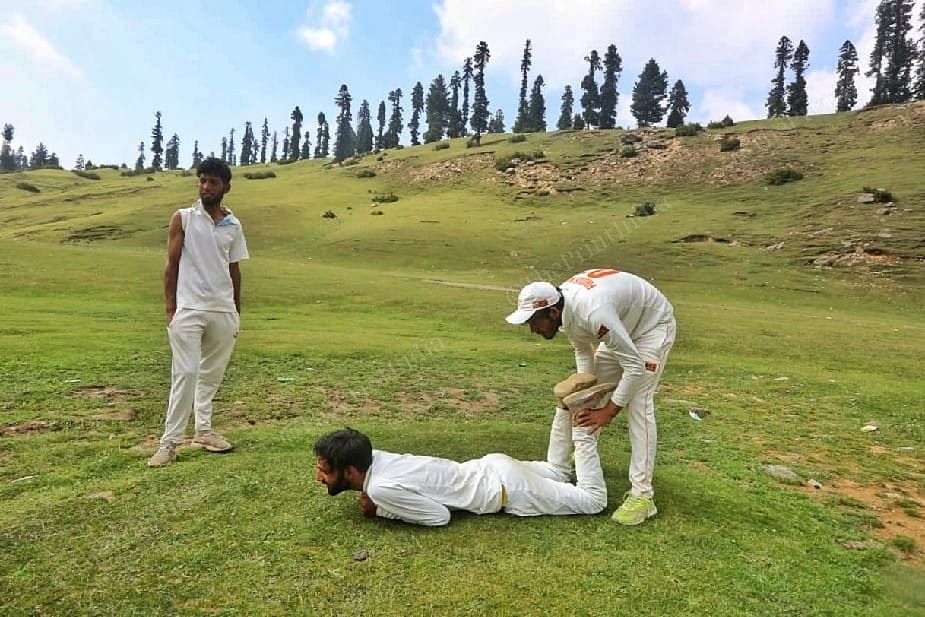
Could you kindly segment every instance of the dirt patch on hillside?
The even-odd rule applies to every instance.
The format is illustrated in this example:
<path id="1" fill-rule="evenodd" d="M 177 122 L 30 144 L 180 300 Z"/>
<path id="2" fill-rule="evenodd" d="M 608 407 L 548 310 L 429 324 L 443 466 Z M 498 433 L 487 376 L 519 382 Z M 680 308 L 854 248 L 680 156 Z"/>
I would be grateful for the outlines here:
<path id="1" fill-rule="evenodd" d="M 398 398 L 402 408 L 407 411 L 418 412 L 426 411 L 438 405 L 448 407 L 452 410 L 466 413 L 477 414 L 497 411 L 500 400 L 500 395 L 492 391 L 479 391 L 477 399 L 468 395 L 466 389 L 456 388 L 444 388 L 435 392 L 428 392 L 411 394 L 407 393 L 398 394 Z"/>
<path id="2" fill-rule="evenodd" d="M 126 409 L 127 410 L 116 411 L 92 416 L 92 419 L 99 420 L 112 421 L 127 422 L 135 420 L 138 414 L 134 410 Z"/>
<path id="3" fill-rule="evenodd" d="M 49 430 L 55 430 L 57 427 L 57 423 L 49 421 L 37 420 L 29 420 L 13 426 L 4 427 L 0 428 L 0 435 L 9 436 Z"/>
<path id="4" fill-rule="evenodd" d="M 132 397 L 129 392 L 111 386 L 93 385 L 76 388 L 72 393 L 72 396 L 83 396 L 103 399 L 109 404 L 113 404 L 117 402 L 122 402 L 127 400 Z"/>
<path id="5" fill-rule="evenodd" d="M 886 250 L 872 247 L 863 247 L 857 246 L 852 252 L 832 253 L 809 259 L 808 263 L 814 266 L 826 268 L 851 267 L 860 265 L 867 266 L 884 266 L 900 264 L 903 258 Z"/>
<path id="6" fill-rule="evenodd" d="M 61 241 L 65 243 L 98 242 L 97 241 L 116 239 L 124 237 L 129 234 L 126 230 L 120 227 L 108 225 L 100 225 L 72 231 Z"/>
<path id="7" fill-rule="evenodd" d="M 838 477 L 831 477 L 820 489 L 805 485 L 797 487 L 799 491 L 812 495 L 816 498 L 829 497 L 847 498 L 846 503 L 861 503 L 866 511 L 874 515 L 882 526 L 871 525 L 869 531 L 889 546 L 893 539 L 899 536 L 911 538 L 915 541 L 915 549 L 910 553 L 901 553 L 905 558 L 920 562 L 925 561 L 925 497 L 913 481 L 887 481 L 880 484 L 864 484 Z"/>
<path id="8" fill-rule="evenodd" d="M 409 171 L 411 181 L 418 184 L 422 183 L 443 182 L 468 173 L 489 167 L 493 164 L 494 156 L 489 153 L 478 153 L 480 154 L 469 155 L 438 162 L 414 168 Z"/>

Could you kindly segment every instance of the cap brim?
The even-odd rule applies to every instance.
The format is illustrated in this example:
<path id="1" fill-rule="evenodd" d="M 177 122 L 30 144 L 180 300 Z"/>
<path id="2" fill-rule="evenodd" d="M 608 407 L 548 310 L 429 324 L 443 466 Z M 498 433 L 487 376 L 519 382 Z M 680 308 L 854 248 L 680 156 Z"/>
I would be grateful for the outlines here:
<path id="1" fill-rule="evenodd" d="M 522 324 L 531 318 L 535 311 L 530 309 L 518 309 L 506 317 L 506 321 L 511 324 L 516 325 Z"/>

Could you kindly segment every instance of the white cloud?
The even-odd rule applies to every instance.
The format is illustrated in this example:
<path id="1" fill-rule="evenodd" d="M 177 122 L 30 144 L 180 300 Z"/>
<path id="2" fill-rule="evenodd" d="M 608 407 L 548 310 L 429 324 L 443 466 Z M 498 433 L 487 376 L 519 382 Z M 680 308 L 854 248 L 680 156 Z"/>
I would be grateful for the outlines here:
<path id="1" fill-rule="evenodd" d="M 807 111 L 809 115 L 833 113 L 836 108 L 836 100 L 834 91 L 837 80 L 837 75 L 835 70 L 819 70 L 817 71 L 807 71 L 806 76 L 806 86 L 808 102 L 808 107 Z"/>
<path id="2" fill-rule="evenodd" d="M 79 68 L 65 55 L 57 50 L 53 44 L 46 38 L 19 13 L 8 14 L 4 21 L 0 23 L 0 38 L 12 43 L 28 54 L 43 67 L 48 67 L 72 77 L 81 78 L 83 75 Z"/>
<path id="3" fill-rule="evenodd" d="M 702 122 L 717 121 L 728 115 L 736 121 L 760 118 L 765 116 L 764 110 L 756 111 L 746 102 L 744 92 L 734 88 L 712 88 L 704 91 L 699 102 L 692 105 L 691 120 L 697 120 Z"/>
<path id="4" fill-rule="evenodd" d="M 315 51 L 324 51 L 332 55 L 336 50 L 337 45 L 349 35 L 349 26 L 351 18 L 351 5 L 341 0 L 328 0 L 319 12 L 313 7 L 308 9 L 310 19 L 315 13 L 321 13 L 318 17 L 311 20 L 313 24 L 301 26 L 297 31 L 299 38 Z"/>

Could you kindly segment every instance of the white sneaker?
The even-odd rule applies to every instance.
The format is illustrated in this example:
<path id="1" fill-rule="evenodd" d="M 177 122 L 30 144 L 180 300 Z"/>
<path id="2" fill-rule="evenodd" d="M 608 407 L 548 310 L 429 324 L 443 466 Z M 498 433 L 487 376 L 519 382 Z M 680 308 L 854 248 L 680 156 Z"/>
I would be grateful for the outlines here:
<path id="1" fill-rule="evenodd" d="M 232 444 L 218 433 L 212 430 L 208 431 L 198 432 L 192 440 L 192 444 L 200 446 L 204 448 L 209 452 L 220 453 L 229 451 L 233 448 Z"/>
<path id="2" fill-rule="evenodd" d="M 172 444 L 163 445 L 162 443 L 154 454 L 150 458 L 147 462 L 147 466 L 153 468 L 165 467 L 176 460 L 176 446 Z"/>

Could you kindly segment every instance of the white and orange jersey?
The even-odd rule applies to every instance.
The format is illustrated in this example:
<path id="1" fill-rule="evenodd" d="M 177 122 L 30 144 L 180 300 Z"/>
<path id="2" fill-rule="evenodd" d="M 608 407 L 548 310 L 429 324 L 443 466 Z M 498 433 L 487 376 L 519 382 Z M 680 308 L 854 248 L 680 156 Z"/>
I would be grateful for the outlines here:
<path id="1" fill-rule="evenodd" d="M 577 274 L 559 285 L 565 300 L 560 330 L 566 334 L 575 349 L 576 367 L 578 372 L 594 372 L 594 351 L 602 342 L 606 349 L 616 355 L 623 370 L 623 376 L 612 398 L 614 402 L 622 407 L 635 395 L 641 385 L 646 370 L 651 368 L 657 357 L 647 357 L 651 344 L 642 345 L 642 351 L 636 345 L 660 327 L 673 322 L 673 307 L 662 293 L 647 281 L 633 274 L 612 269 L 592 269 Z"/>

